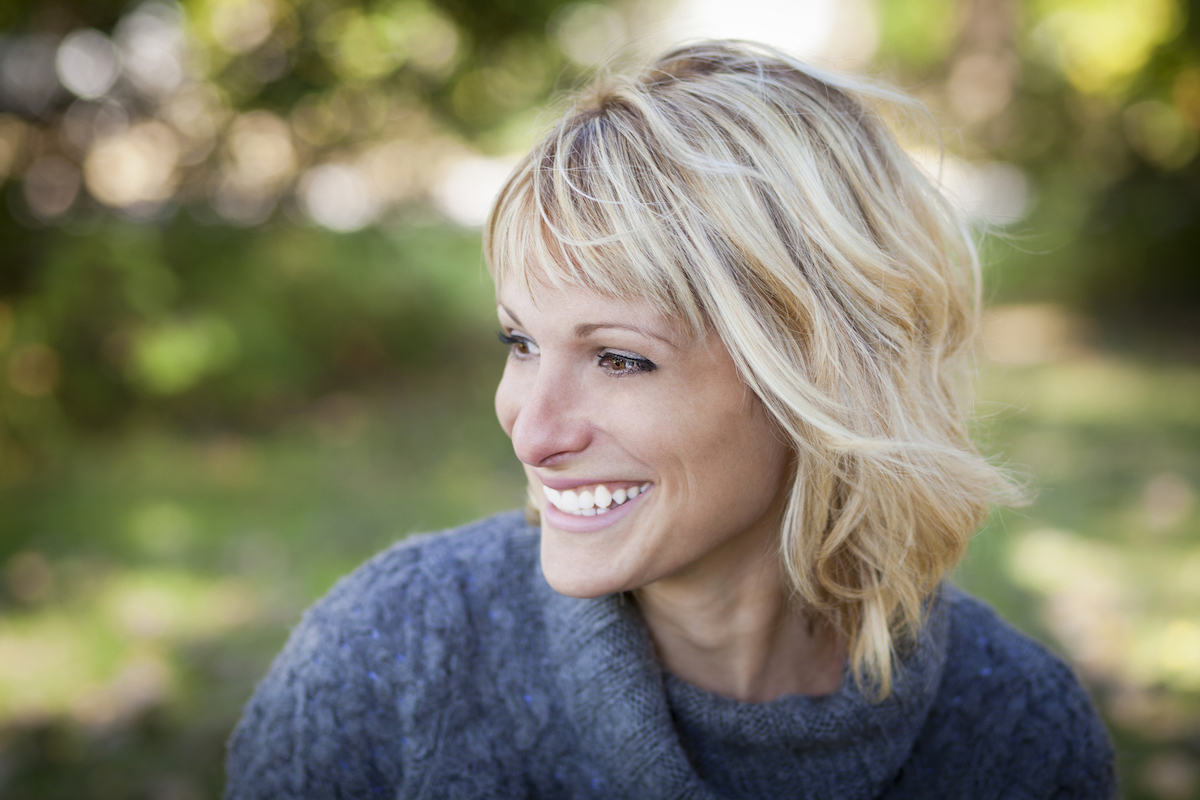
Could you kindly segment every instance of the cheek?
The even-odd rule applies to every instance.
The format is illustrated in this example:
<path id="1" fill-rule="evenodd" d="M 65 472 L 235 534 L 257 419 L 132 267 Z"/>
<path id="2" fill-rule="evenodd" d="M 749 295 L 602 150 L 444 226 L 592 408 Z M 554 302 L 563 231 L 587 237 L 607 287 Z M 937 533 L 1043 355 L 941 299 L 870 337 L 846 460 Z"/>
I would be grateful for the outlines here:
<path id="1" fill-rule="evenodd" d="M 708 443 L 710 447 L 701 462 L 706 470 L 709 481 L 714 485 L 713 496 L 721 496 L 734 505 L 756 510 L 774 499 L 786 476 L 789 459 L 789 450 L 780 440 L 762 408 L 756 405 L 751 413 L 733 413 L 712 420 L 716 434 Z"/>

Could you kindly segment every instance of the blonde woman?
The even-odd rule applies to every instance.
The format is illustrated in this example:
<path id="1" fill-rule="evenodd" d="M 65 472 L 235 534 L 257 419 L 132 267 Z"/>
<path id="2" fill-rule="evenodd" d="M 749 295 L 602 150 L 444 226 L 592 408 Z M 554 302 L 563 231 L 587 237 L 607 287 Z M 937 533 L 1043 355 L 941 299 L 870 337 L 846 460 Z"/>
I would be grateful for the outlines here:
<path id="1" fill-rule="evenodd" d="M 1068 667 L 945 580 L 992 503 L 1017 499 L 1009 483 L 968 442 L 960 388 L 978 324 L 978 265 L 969 237 L 880 121 L 883 107 L 907 102 L 894 93 L 803 65 L 767 47 L 716 41 L 678 49 L 637 73 L 603 80 L 587 91 L 517 168 L 497 199 L 484 239 L 508 361 L 496 398 L 497 415 L 529 477 L 530 509 L 396 545 L 361 568 L 310 610 L 253 698 L 230 744 L 228 797 L 658 798 L 1104 798 L 1114 793 L 1112 748 L 1090 702 Z"/>

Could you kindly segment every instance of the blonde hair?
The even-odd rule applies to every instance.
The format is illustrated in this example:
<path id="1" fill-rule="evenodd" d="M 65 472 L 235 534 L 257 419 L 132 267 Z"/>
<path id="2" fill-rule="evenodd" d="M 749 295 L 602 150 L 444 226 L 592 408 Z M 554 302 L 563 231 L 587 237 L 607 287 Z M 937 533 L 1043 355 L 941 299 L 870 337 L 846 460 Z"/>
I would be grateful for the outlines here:
<path id="1" fill-rule="evenodd" d="M 967 540 L 985 519 L 991 501 L 1020 499 L 1010 481 L 975 451 L 967 434 L 961 379 L 977 335 L 980 267 L 970 236 L 946 202 L 903 151 L 879 115 L 884 108 L 920 108 L 902 94 L 842 75 L 817 70 L 766 46 L 717 41 L 676 48 L 637 74 L 605 78 L 586 91 L 516 169 L 501 192 L 485 228 L 485 255 L 496 284 L 509 280 L 580 285 L 613 297 L 645 299 L 698 337 L 715 330 L 795 453 L 795 469 L 780 535 L 780 559 L 797 601 L 827 618 L 847 640 L 855 679 L 882 700 L 891 690 L 895 658 L 915 642 L 932 591 L 963 555 Z"/>

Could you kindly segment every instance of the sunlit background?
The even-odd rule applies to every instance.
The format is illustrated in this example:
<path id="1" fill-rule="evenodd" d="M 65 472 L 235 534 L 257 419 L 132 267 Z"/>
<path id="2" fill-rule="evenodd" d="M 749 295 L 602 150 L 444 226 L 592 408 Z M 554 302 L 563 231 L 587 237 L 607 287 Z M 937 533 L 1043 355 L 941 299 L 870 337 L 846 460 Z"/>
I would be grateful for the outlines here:
<path id="1" fill-rule="evenodd" d="M 480 260 L 478 228 L 493 192 L 565 91 L 611 58 L 628 59 L 682 37 L 731 36 L 765 40 L 822 63 L 895 81 L 928 103 L 944 143 L 900 129 L 917 158 L 961 206 L 983 238 L 989 302 L 978 433 L 988 452 L 1020 468 L 1040 494 L 1031 508 L 994 515 L 957 578 L 1073 663 L 1093 693 L 1117 742 L 1125 798 L 1200 798 L 1200 158 L 1200 5 L 1194 0 L 664 0 L 565 3 L 558 0 L 117 0 L 9 0 L 0 7 L 0 731 L 0 797 L 198 799 L 220 796 L 223 744 L 245 700 L 302 609 L 363 558 L 410 532 L 458 524 L 521 502 L 521 476 L 490 407 L 504 352 L 492 339 L 491 288 Z"/>

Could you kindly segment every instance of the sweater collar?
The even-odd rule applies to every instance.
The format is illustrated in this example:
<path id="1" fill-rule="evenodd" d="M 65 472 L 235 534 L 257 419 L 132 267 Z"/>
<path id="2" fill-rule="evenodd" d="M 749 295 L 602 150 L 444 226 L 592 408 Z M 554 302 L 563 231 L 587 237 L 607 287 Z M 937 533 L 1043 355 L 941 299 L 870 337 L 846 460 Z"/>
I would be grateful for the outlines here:
<path id="1" fill-rule="evenodd" d="M 606 796 L 708 799 L 717 797 L 870 798 L 893 779 L 908 756 L 935 697 L 945 660 L 948 635 L 947 604 L 935 601 L 917 646 L 898 666 L 893 693 L 882 703 L 871 703 L 859 691 L 847 672 L 837 693 L 817 698 L 789 694 L 768 703 L 744 703 L 701 690 L 662 670 L 635 603 L 619 594 L 581 601 L 556 593 L 541 579 L 551 660 L 570 720 L 588 757 L 617 785 L 607 787 Z"/>

